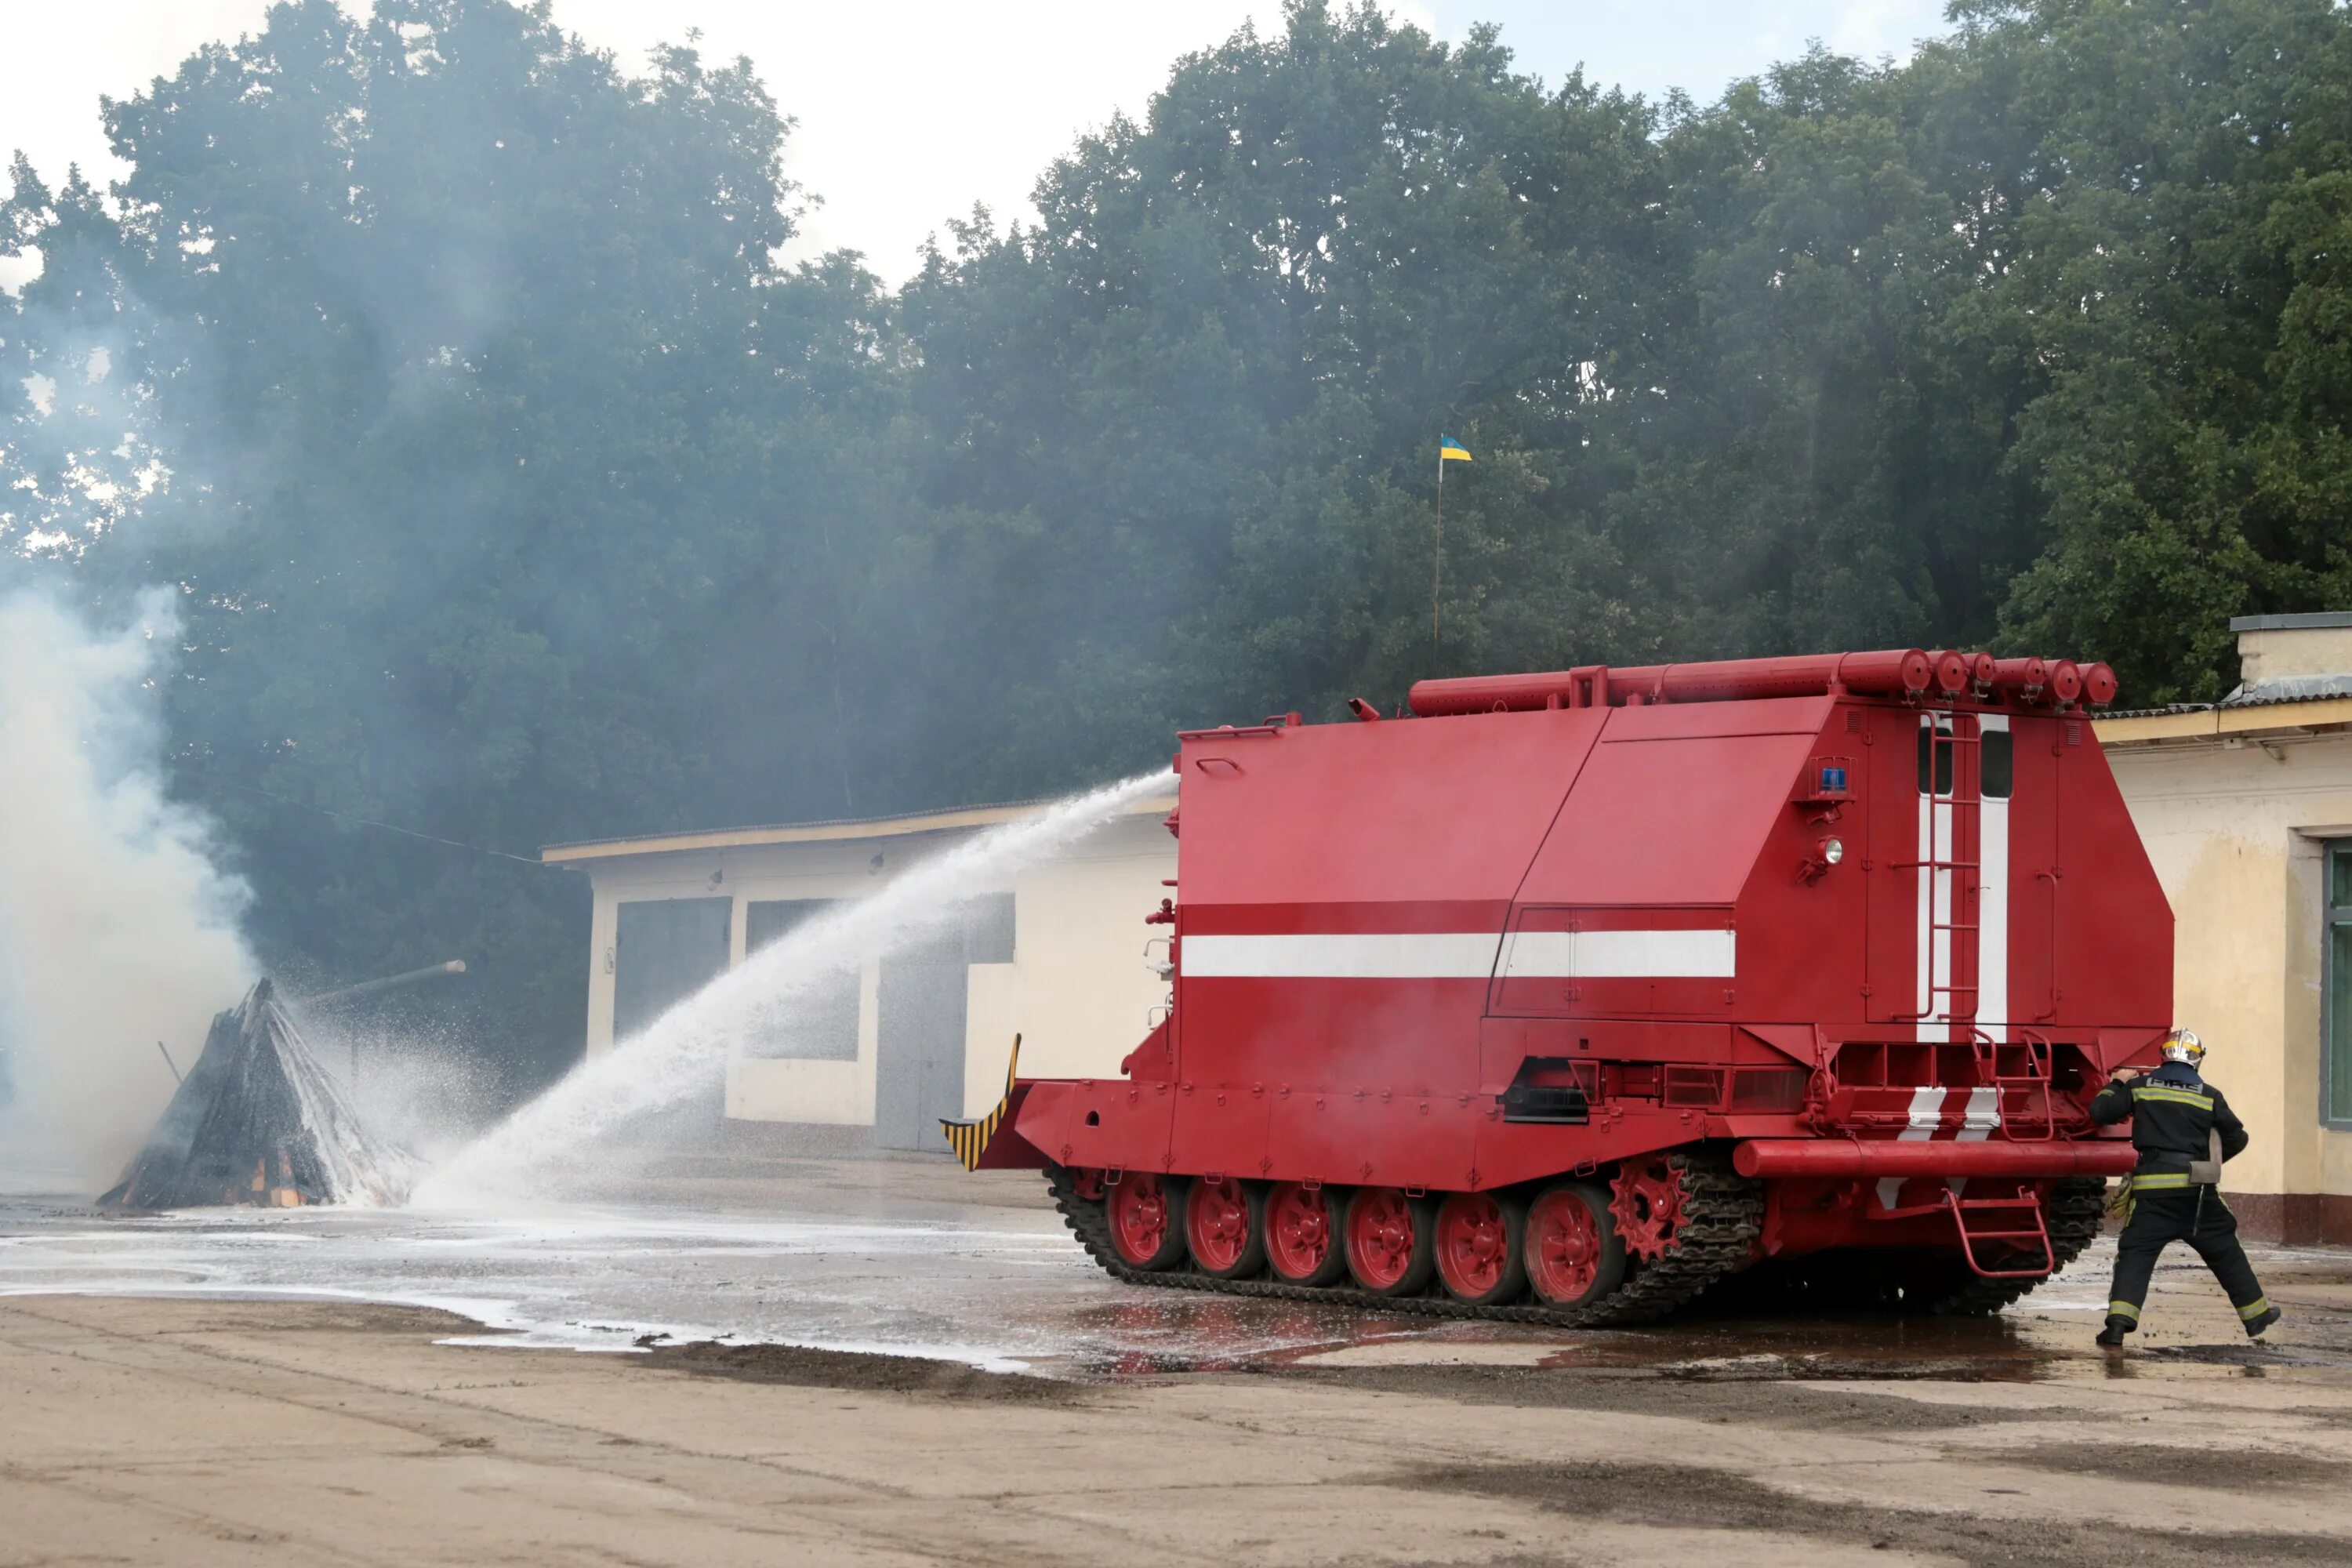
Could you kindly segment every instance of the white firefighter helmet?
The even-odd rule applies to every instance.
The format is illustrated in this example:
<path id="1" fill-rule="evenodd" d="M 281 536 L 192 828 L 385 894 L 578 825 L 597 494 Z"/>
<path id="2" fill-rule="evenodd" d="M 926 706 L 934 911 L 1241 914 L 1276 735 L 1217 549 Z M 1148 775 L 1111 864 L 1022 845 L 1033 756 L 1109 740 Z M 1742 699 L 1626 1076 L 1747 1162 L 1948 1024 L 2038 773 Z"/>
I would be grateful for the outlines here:
<path id="1" fill-rule="evenodd" d="M 2204 1044 L 2197 1034 L 2185 1028 L 2175 1028 L 2167 1034 L 2161 1042 L 2160 1052 L 2165 1060 L 2187 1065 L 2194 1068 L 2200 1067 L 2206 1052 Z"/>

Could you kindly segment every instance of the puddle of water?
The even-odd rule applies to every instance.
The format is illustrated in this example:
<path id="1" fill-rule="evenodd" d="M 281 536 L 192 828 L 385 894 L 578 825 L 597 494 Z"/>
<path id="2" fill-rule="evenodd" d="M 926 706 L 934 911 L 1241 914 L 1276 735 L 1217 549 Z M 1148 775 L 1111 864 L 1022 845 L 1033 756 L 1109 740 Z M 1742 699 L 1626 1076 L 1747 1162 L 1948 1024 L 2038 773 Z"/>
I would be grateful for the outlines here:
<path id="1" fill-rule="evenodd" d="M 1034 1222 L 929 1224 L 705 1217 L 656 1210 L 568 1212 L 509 1220 L 378 1211 L 231 1211 L 142 1216 L 93 1226 L 77 1216 L 0 1215 L 0 1293 L 167 1294 L 388 1301 L 447 1310 L 478 1321 L 490 1332 L 457 1341 L 595 1350 L 630 1350 L 638 1337 L 760 1339 L 845 1350 L 919 1354 L 1006 1369 L 1062 1346 L 1000 1313 L 926 1310 L 942 1272 L 987 1276 L 996 1300 L 1020 1302 L 1042 1284 L 1048 1293 L 1087 1274 L 1059 1235 Z"/>
<path id="2" fill-rule="evenodd" d="M 975 1206 L 950 1218 L 741 1216 L 642 1206 L 552 1209 L 524 1218 L 373 1210 L 221 1210 L 98 1219 L 86 1208 L 0 1205 L 0 1294 L 168 1295 L 389 1302 L 445 1310 L 479 1321 L 484 1332 L 456 1335 L 447 1342 L 614 1352 L 705 1339 L 937 1358 L 983 1368 L 1119 1375 L 1231 1369 L 1253 1361 L 1397 1336 L 1409 1321 L 1302 1308 L 1299 1304 L 1132 1290 L 1107 1279 L 1075 1247 L 1054 1215 Z"/>
<path id="3" fill-rule="evenodd" d="M 504 1216 L 378 1210 L 227 1210 L 107 1218 L 79 1204 L 0 1201 L 0 1293 L 130 1294 L 393 1302 L 451 1310 L 484 1325 L 451 1342 L 623 1352 L 700 1339 L 929 1357 L 983 1368 L 1091 1378 L 1150 1377 L 1287 1365 L 1515 1367 L 1567 1376 L 1666 1378 L 1696 1382 L 2024 1382 L 2130 1376 L 2352 1378 L 2352 1314 L 2289 1307 L 2288 1331 L 2253 1347 L 2192 1257 L 2160 1270 L 2147 1331 L 2121 1361 L 2098 1355 L 2089 1344 L 2113 1253 L 2105 1243 L 2002 1317 L 1981 1321 L 1820 1314 L 1730 1318 L 1698 1313 L 1638 1329 L 1567 1331 L 1509 1324 L 1423 1320 L 1280 1301 L 1127 1288 L 1100 1274 L 1048 1210 L 911 1199 L 906 1176 L 848 1163 L 735 1209 L 647 1203 L 567 1206 Z M 2343 1264 L 2334 1255 L 2270 1250 L 2256 1264 L 2284 1278 Z"/>

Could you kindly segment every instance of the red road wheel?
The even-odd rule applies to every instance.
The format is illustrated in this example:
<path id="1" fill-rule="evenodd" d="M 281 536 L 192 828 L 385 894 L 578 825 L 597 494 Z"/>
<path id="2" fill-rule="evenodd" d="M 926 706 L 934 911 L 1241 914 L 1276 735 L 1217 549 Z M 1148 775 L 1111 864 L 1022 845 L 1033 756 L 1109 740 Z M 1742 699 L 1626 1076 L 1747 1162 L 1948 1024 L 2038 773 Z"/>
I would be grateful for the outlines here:
<path id="1" fill-rule="evenodd" d="M 1185 1237 L 1193 1263 L 1204 1273 L 1219 1279 L 1234 1279 L 1256 1276 L 1267 1262 L 1263 1221 L 1265 1200 L 1263 1190 L 1231 1177 L 1215 1180 L 1202 1178 L 1192 1183 L 1184 1205 Z"/>
<path id="2" fill-rule="evenodd" d="M 1435 1267 L 1433 1205 L 1427 1198 L 1413 1198 L 1393 1187 L 1359 1187 L 1349 1199 L 1344 1226 L 1347 1268 L 1357 1284 L 1369 1293 L 1387 1297 L 1410 1295 L 1426 1288 Z"/>
<path id="3" fill-rule="evenodd" d="M 1524 1206 L 1486 1194 L 1454 1194 L 1443 1199 L 1435 1219 L 1436 1268 L 1447 1291 L 1456 1299 L 1474 1305 L 1495 1305 L 1517 1299 L 1527 1285 L 1524 1252 Z"/>
<path id="4" fill-rule="evenodd" d="M 1180 1180 L 1129 1171 L 1108 1186 L 1107 1213 L 1111 1246 L 1123 1262 L 1139 1270 L 1158 1271 L 1171 1268 L 1184 1256 L 1183 1189 Z"/>
<path id="5" fill-rule="evenodd" d="M 1610 1209 L 1626 1249 L 1640 1259 L 1654 1259 L 1678 1245 L 1685 1197 L 1680 1173 L 1662 1153 L 1626 1161 L 1612 1183 Z"/>
<path id="6" fill-rule="evenodd" d="M 1295 1182 L 1276 1184 L 1264 1197 L 1261 1228 L 1268 1263 L 1275 1277 L 1287 1284 L 1318 1287 L 1336 1283 L 1346 1268 L 1344 1250 L 1339 1244 L 1338 1211 L 1328 1189 L 1309 1189 Z"/>
<path id="7" fill-rule="evenodd" d="M 1616 1289 L 1625 1278 L 1626 1250 L 1618 1237 L 1606 1194 L 1591 1184 L 1559 1181 L 1545 1188 L 1528 1206 L 1524 1225 L 1523 1263 L 1536 1299 L 1547 1307 L 1575 1308 L 1597 1301 Z"/>

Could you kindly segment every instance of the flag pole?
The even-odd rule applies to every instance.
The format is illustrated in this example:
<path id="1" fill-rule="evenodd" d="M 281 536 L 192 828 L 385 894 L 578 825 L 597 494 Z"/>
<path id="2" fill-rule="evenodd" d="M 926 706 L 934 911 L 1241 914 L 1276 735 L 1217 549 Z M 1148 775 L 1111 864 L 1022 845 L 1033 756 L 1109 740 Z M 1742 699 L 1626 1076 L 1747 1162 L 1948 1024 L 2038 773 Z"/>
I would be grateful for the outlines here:
<path id="1" fill-rule="evenodd" d="M 1443 541 L 1443 483 L 1444 469 L 1444 444 L 1441 440 L 1437 489 L 1435 542 L 1433 555 L 1433 651 L 1440 640 L 1440 596 L 1442 585 Z"/>

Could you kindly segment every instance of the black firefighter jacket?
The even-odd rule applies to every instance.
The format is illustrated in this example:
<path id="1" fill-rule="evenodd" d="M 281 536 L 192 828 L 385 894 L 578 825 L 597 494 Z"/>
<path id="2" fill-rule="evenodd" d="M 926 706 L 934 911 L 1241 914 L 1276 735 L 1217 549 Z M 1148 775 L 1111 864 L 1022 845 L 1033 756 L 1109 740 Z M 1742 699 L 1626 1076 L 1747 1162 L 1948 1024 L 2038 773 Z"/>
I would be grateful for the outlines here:
<path id="1" fill-rule="evenodd" d="M 2101 1125 L 2131 1119 L 2137 1158 L 2132 1187 L 2136 1191 L 2187 1187 L 2189 1163 L 2208 1158 L 2210 1131 L 2220 1131 L 2223 1159 L 2234 1158 L 2250 1143 L 2249 1134 L 2219 1089 L 2208 1084 L 2188 1065 L 2167 1061 L 2153 1073 L 2128 1082 L 2108 1082 L 2093 1100 L 2090 1115 Z"/>

